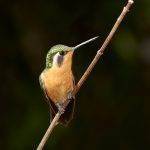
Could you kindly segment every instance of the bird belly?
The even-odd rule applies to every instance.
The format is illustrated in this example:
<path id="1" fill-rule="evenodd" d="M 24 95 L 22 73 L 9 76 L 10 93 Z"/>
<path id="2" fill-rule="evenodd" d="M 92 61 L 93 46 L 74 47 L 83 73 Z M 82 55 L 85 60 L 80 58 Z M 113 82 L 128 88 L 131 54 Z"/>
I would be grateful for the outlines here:
<path id="1" fill-rule="evenodd" d="M 46 86 L 47 93 L 51 100 L 55 103 L 60 102 L 64 102 L 68 99 L 68 95 L 73 91 L 74 87 L 72 71 L 64 71 L 56 69 L 55 69 L 48 71 L 46 75 L 45 73 L 45 88 Z"/>

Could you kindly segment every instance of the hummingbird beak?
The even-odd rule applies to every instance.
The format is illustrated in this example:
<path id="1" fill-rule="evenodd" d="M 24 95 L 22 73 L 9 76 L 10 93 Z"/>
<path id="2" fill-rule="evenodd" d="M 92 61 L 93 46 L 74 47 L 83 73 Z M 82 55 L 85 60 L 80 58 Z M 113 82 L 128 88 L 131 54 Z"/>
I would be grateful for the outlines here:
<path id="1" fill-rule="evenodd" d="M 99 37 L 97 36 L 95 37 L 90 39 L 77 45 L 78 46 L 72 47 L 72 49 L 73 51 L 86 44 L 97 39 Z"/>

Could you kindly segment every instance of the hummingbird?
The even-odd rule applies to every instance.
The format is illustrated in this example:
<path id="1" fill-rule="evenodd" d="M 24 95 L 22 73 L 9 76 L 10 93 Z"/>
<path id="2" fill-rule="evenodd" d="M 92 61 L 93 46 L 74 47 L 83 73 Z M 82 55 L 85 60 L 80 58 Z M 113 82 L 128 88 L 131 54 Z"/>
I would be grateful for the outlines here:
<path id="1" fill-rule="evenodd" d="M 74 47 L 71 47 L 59 44 L 52 47 L 51 47 L 46 56 L 46 66 L 42 73 L 40 74 L 39 79 L 40 85 L 45 95 L 46 99 L 47 102 L 50 107 L 50 116 L 51 120 L 53 119 L 58 110 L 61 115 L 58 122 L 59 123 L 65 126 L 72 120 L 74 111 L 75 103 L 75 96 L 73 95 L 73 91 L 75 87 L 75 82 L 74 77 L 72 71 L 72 57 L 75 50 L 84 45 L 98 38 L 99 37 L 95 37 L 93 38 L 81 43 Z M 65 105 L 64 105 L 67 100 L 71 100 L 65 109 Z"/>

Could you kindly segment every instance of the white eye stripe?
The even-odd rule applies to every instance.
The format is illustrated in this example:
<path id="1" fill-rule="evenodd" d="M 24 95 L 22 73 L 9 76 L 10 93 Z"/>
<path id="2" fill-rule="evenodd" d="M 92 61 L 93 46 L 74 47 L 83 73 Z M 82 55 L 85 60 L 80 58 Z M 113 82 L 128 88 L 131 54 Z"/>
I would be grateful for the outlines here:
<path id="1" fill-rule="evenodd" d="M 58 53 L 60 52 L 57 52 L 53 57 L 53 66 L 59 66 L 57 67 L 61 66 L 61 65 L 63 61 L 63 56 Z"/>

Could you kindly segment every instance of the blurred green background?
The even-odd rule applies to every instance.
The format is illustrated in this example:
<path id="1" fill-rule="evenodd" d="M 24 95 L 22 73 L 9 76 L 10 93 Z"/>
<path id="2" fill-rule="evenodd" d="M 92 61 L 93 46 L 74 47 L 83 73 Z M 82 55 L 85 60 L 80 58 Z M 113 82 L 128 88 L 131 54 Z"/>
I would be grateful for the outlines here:
<path id="1" fill-rule="evenodd" d="M 45 56 L 50 47 L 57 44 L 64 44 L 70 46 L 75 46 L 81 42 L 93 37 L 99 35 L 99 39 L 77 50 L 74 55 L 73 62 L 73 69 L 75 76 L 77 82 L 102 44 L 120 13 L 127 0 L 120 1 L 118 0 L 90 0 L 82 1 L 78 0 L 74 1 L 68 0 L 38 0 L 34 1 L 16 0 L 0 0 L 0 7 L 0 77 L 1 81 L 0 88 L 0 130 L 0 150 L 31 150 L 36 149 L 49 124 L 49 111 L 42 92 L 40 88 L 38 78 L 45 66 Z M 57 126 L 45 146 L 45 150 L 51 149 L 56 150 L 77 150 L 82 149 L 91 150 L 146 150 L 150 149 L 150 0 L 135 0 L 135 3 L 123 21 L 105 52 L 88 79 L 76 97 L 76 106 L 74 119 L 67 128 L 61 126 Z"/>

